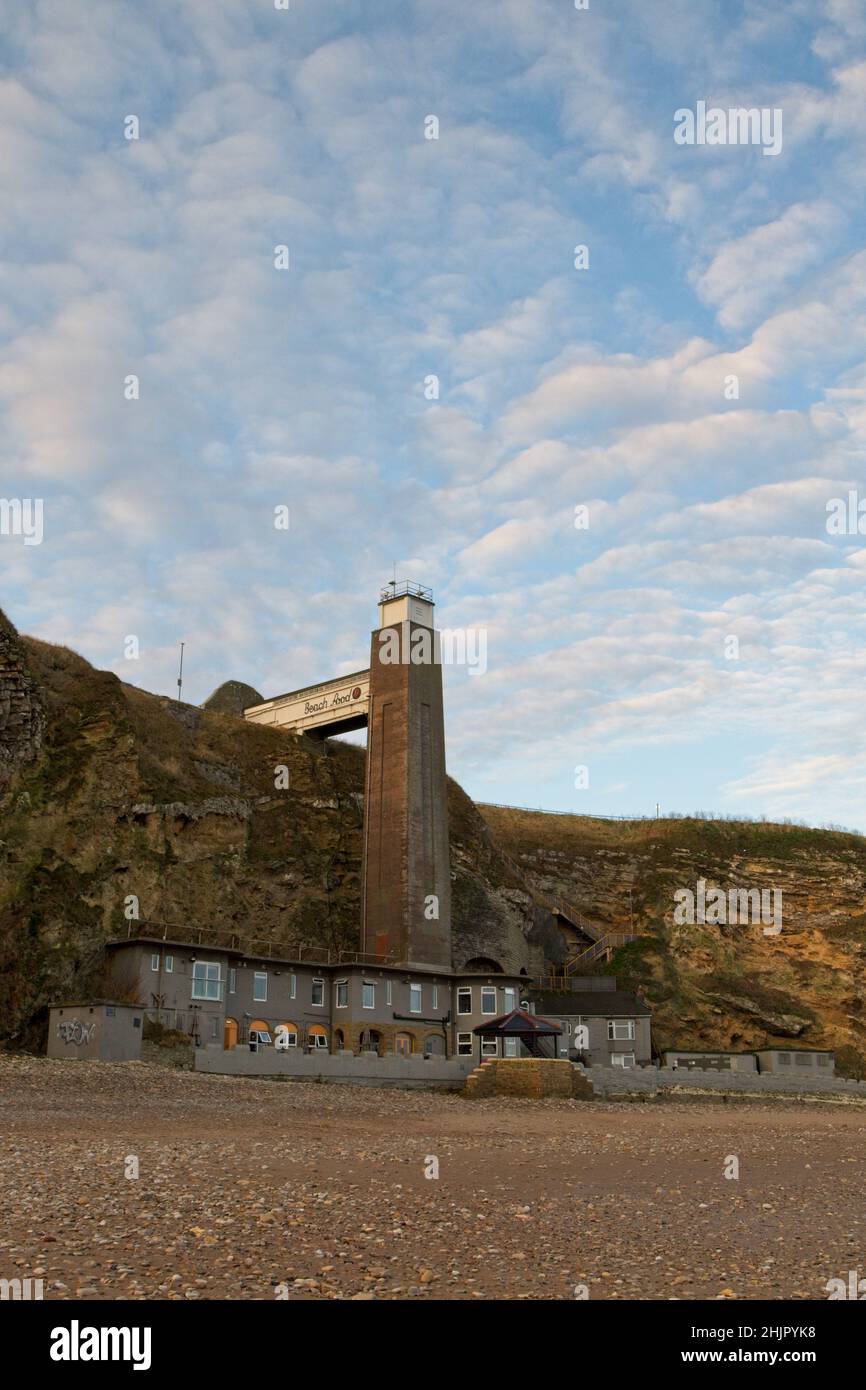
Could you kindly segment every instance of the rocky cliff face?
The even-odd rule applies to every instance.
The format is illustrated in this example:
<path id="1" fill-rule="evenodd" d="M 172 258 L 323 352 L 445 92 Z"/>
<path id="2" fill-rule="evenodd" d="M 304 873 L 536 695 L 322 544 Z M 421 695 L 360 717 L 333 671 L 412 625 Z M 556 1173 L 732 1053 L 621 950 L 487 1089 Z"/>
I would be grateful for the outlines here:
<path id="1" fill-rule="evenodd" d="M 29 672 L 24 648 L 15 630 L 0 611 L 0 792 L 8 783 L 14 774 L 36 758 L 40 750 L 44 720 L 41 702 Z"/>
<path id="2" fill-rule="evenodd" d="M 480 806 L 496 842 L 515 861 L 529 885 L 549 897 L 564 898 L 579 906 L 587 918 L 608 930 L 638 933 L 638 940 L 617 952 L 608 969 L 652 1003 L 654 1040 L 659 1048 L 674 1044 L 700 1049 L 793 1045 L 833 1048 L 850 1074 L 866 1074 L 866 837 L 785 825 L 692 820 L 621 822 Z M 706 880 L 707 888 L 776 890 L 781 894 L 782 932 L 766 936 L 761 923 L 678 924 L 674 894 L 683 888 L 695 892 L 698 879 Z"/>
<path id="3" fill-rule="evenodd" d="M 47 1003 L 87 993 L 98 984 L 104 939 L 126 933 L 133 904 L 142 922 L 224 929 L 281 946 L 297 939 L 350 949 L 359 945 L 361 827 L 363 818 L 363 749 L 333 741 L 317 748 L 279 731 L 146 694 L 63 649 L 20 637 L 0 614 L 0 1040 L 33 1044 Z M 741 1048 L 784 1042 L 833 1048 L 852 1075 L 866 1069 L 866 840 L 859 836 L 781 826 L 693 821 L 613 822 L 475 806 L 454 782 L 449 784 L 455 964 L 482 959 L 534 974 L 562 955 L 562 943 L 538 900 L 564 897 L 600 927 L 638 933 L 638 941 L 618 952 L 609 969 L 653 1004 L 655 1044 Z M 677 925 L 673 893 L 702 879 L 725 888 L 781 888 L 784 930 L 768 938 L 758 925 Z"/>
<path id="4" fill-rule="evenodd" d="M 335 947 L 358 948 L 364 750 L 334 741 L 314 749 L 304 740 L 212 710 L 203 710 L 144 693 L 64 649 L 19 637 L 4 619 L 1 655 L 5 788 L 0 794 L 0 1038 L 28 1042 L 47 1002 L 86 994 L 98 984 L 104 939 L 127 933 L 129 912 L 138 911 L 140 923 L 189 925 L 236 932 L 245 940 L 270 940 L 278 947 L 297 939 Z M 483 954 L 514 970 L 539 959 L 526 940 L 534 922 L 529 897 L 492 843 L 484 823 L 467 797 L 453 782 L 448 791 L 455 880 L 454 949 L 458 963 Z"/>

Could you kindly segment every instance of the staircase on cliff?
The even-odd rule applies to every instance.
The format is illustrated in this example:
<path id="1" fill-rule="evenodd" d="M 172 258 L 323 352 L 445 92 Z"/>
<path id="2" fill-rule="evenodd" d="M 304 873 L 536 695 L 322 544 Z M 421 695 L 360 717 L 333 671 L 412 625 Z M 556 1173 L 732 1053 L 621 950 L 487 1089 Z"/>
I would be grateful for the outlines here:
<path id="1" fill-rule="evenodd" d="M 565 979 L 583 972 L 589 966 L 609 959 L 613 951 L 636 939 L 636 933 L 612 932 L 589 921 L 575 905 L 561 898 L 550 899 L 536 893 L 536 899 L 556 917 L 560 917 L 587 939 L 589 944 L 571 952 L 561 964 L 555 978 Z"/>

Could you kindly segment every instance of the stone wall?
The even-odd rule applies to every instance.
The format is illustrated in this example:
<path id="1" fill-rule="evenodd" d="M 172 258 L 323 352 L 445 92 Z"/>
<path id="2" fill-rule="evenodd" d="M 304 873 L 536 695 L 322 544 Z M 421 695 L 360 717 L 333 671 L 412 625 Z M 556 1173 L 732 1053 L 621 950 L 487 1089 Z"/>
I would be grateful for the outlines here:
<path id="1" fill-rule="evenodd" d="M 491 1058 L 481 1064 L 468 1078 L 465 1093 L 470 1098 L 505 1097 L 534 1099 L 551 1098 L 570 1099 L 575 1097 L 588 1098 L 592 1093 L 592 1088 L 586 1077 L 566 1059 L 528 1058 Z"/>

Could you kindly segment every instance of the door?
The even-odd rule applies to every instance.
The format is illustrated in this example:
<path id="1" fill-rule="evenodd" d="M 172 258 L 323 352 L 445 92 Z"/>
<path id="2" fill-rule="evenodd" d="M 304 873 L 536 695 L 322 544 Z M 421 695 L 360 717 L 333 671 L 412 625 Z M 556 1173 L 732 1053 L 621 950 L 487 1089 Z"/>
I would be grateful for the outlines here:
<path id="1" fill-rule="evenodd" d="M 224 1024 L 224 1049 L 229 1049 L 233 1048 L 237 1045 L 238 1037 L 238 1022 L 234 1018 L 226 1017 Z"/>
<path id="2" fill-rule="evenodd" d="M 409 1056 L 412 1052 L 412 1039 L 410 1035 L 403 1033 L 398 1033 L 395 1037 L 395 1051 L 398 1055 Z"/>

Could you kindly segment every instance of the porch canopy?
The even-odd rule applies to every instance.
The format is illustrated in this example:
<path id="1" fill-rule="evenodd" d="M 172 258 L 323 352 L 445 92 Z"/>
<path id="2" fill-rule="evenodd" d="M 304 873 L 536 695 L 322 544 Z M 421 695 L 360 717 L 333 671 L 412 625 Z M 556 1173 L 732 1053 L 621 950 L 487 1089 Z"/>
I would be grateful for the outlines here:
<path id="1" fill-rule="evenodd" d="M 522 1042 L 532 1057 L 547 1057 L 542 1041 L 544 1038 L 560 1036 L 562 1032 L 561 1026 L 551 1020 L 528 1013 L 520 1009 L 515 1009 L 506 1014 L 482 1023 L 472 1031 L 480 1038 L 514 1038 Z"/>

